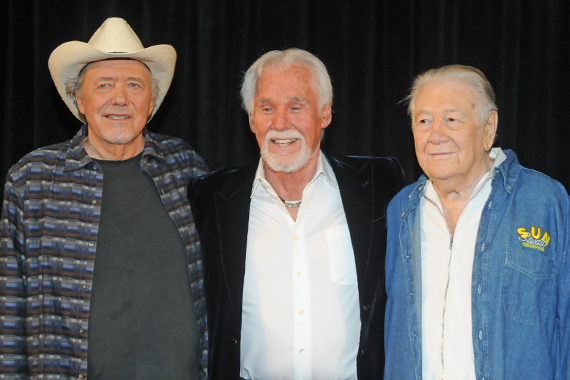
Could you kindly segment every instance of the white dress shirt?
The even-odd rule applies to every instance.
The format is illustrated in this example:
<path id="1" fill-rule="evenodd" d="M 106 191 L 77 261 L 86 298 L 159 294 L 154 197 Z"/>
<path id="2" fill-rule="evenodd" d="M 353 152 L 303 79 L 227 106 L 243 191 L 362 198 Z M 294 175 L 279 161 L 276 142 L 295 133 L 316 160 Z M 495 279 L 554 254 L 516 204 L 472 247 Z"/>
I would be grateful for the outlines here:
<path id="1" fill-rule="evenodd" d="M 360 316 L 356 269 L 352 244 L 336 178 L 324 155 L 320 153 L 316 174 L 305 188 L 296 222 L 292 219 L 287 210 L 265 177 L 261 159 L 255 178 L 252 191 L 244 279 L 240 360 L 240 376 L 245 379 L 316 379 L 328 380 L 341 379 L 357 379 L 356 360 L 360 336 Z"/>
<path id="2" fill-rule="evenodd" d="M 473 263 L 477 236 L 482 210 L 492 190 L 491 184 L 493 169 L 482 177 L 460 215 L 456 224 L 455 233 L 451 235 L 444 217 L 439 196 L 430 181 L 426 182 L 426 190 L 420 203 L 421 213 L 421 257 L 422 279 L 422 374 L 424 380 L 448 379 L 457 380 L 475 380 L 474 355 L 472 333 L 471 292 Z M 500 148 L 493 148 L 489 155 L 494 161 L 493 167 L 498 166 L 506 157 Z"/>

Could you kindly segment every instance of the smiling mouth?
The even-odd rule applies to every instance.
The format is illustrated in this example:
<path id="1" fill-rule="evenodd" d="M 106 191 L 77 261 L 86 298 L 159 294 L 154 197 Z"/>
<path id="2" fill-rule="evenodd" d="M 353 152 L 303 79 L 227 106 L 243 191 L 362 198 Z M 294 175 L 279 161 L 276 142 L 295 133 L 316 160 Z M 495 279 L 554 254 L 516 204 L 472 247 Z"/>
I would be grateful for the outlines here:
<path id="1" fill-rule="evenodd" d="M 429 156 L 430 156 L 434 159 L 442 159 L 448 157 L 453 153 L 451 152 L 439 152 L 437 153 L 430 153 Z"/>
<path id="2" fill-rule="evenodd" d="M 117 120 L 130 118 L 130 116 L 128 115 L 116 115 L 112 114 L 110 115 L 105 115 L 106 118 L 111 119 Z"/>
<path id="3" fill-rule="evenodd" d="M 282 147 L 286 147 L 292 144 L 296 141 L 298 140 L 298 138 L 295 138 L 291 139 L 282 139 L 270 140 L 274 143 Z"/>

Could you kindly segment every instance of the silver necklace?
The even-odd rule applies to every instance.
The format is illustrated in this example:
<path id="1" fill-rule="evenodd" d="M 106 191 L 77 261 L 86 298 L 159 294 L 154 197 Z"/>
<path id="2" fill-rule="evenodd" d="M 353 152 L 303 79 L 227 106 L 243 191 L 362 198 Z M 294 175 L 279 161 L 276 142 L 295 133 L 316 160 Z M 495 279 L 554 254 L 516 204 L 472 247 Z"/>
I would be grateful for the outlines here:
<path id="1" fill-rule="evenodd" d="M 302 198 L 301 200 L 293 201 L 287 201 L 280 197 L 278 198 L 283 202 L 286 207 L 291 208 L 299 208 L 302 202 Z"/>

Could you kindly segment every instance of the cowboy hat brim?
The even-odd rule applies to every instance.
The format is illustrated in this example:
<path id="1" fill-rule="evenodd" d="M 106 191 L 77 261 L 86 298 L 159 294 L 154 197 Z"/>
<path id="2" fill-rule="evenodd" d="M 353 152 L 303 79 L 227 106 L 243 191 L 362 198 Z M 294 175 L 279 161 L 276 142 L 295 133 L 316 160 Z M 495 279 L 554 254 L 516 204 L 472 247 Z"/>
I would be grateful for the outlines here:
<path id="1" fill-rule="evenodd" d="M 69 79 L 77 78 L 82 68 L 89 63 L 109 59 L 121 58 L 138 60 L 144 63 L 150 70 L 153 77 L 157 80 L 160 92 L 155 100 L 154 107 L 151 117 L 152 118 L 160 106 L 171 84 L 174 72 L 176 60 L 176 51 L 171 45 L 156 45 L 134 52 L 104 52 L 87 43 L 79 41 L 71 41 L 58 46 L 51 54 L 48 62 L 48 66 L 53 80 L 60 95 L 73 114 L 80 120 L 79 111 L 72 98 L 67 96 L 65 83 Z"/>

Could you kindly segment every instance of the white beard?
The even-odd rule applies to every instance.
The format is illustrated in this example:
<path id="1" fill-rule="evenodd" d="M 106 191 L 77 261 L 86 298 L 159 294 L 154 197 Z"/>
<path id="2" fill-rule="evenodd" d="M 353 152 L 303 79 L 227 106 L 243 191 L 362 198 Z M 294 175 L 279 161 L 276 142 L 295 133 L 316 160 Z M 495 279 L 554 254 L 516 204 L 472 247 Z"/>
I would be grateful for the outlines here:
<path id="1" fill-rule="evenodd" d="M 119 130 L 113 133 L 108 133 L 105 131 L 101 131 L 101 134 L 104 140 L 112 144 L 123 145 L 131 142 L 136 136 L 136 132 L 130 131 Z"/>
<path id="2" fill-rule="evenodd" d="M 289 173 L 295 172 L 305 167 L 310 160 L 313 152 L 306 144 L 304 137 L 297 131 L 292 129 L 281 132 L 270 130 L 265 137 L 265 141 L 261 150 L 261 156 L 264 161 L 273 171 Z M 301 144 L 301 150 L 295 154 L 280 154 L 272 153 L 269 148 L 272 143 L 271 140 L 281 140 L 294 139 L 298 139 Z"/>

